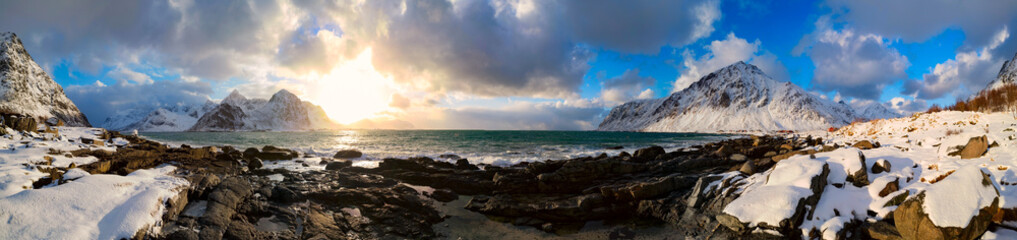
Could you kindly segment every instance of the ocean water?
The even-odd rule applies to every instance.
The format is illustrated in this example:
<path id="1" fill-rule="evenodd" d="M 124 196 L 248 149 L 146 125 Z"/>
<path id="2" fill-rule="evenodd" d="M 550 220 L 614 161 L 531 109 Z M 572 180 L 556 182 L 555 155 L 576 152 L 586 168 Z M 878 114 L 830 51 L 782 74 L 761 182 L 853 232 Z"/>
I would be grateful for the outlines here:
<path id="1" fill-rule="evenodd" d="M 509 165 L 524 161 L 540 161 L 550 159 L 566 159 L 587 156 L 595 156 L 601 153 L 617 154 L 624 150 L 631 153 L 637 149 L 655 145 L 661 146 L 670 151 L 707 142 L 717 141 L 734 137 L 730 135 L 689 133 L 657 133 L 578 131 L 499 131 L 477 130 L 338 130 L 334 131 L 292 132 L 164 132 L 140 133 L 144 137 L 173 145 L 186 144 L 193 146 L 212 146 L 231 145 L 241 149 L 269 145 L 294 149 L 312 156 L 327 157 L 342 149 L 357 149 L 365 154 L 360 160 L 378 160 L 388 157 L 404 157 L 427 156 L 437 159 L 444 154 L 453 154 L 469 159 L 472 164 L 483 163 L 499 165 Z M 623 149 L 607 149 L 619 146 Z"/>

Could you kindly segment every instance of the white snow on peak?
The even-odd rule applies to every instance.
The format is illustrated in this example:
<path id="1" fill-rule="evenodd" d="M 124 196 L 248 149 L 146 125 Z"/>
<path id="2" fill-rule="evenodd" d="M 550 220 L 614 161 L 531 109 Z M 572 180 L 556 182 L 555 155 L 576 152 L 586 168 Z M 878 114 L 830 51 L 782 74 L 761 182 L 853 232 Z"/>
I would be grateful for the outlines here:
<path id="1" fill-rule="evenodd" d="M 66 97 L 61 86 L 55 82 L 51 78 L 31 57 L 25 49 L 20 39 L 13 33 L 8 32 L 1 35 L 0 48 L 0 113 L 19 114 L 30 116 L 41 119 L 46 119 L 54 117 L 61 119 L 69 126 L 90 126 L 87 120 L 74 103 Z"/>
<path id="2" fill-rule="evenodd" d="M 598 130 L 617 131 L 689 132 L 727 132 L 743 130 L 756 131 L 797 130 L 812 130 L 845 125 L 860 117 L 848 106 L 821 99 L 810 94 L 794 84 L 775 80 L 768 76 L 755 66 L 742 62 L 738 62 L 709 74 L 682 91 L 676 92 L 666 98 L 634 101 L 615 107 L 599 126 Z"/>
<path id="3" fill-rule="evenodd" d="M 905 115 L 892 110 L 891 110 L 881 103 L 874 101 L 864 101 L 852 104 L 853 110 L 860 116 L 865 119 L 871 120 L 874 119 L 883 119 L 904 117 Z"/>
<path id="4" fill-rule="evenodd" d="M 1005 62 L 995 80 L 988 85 L 987 89 L 989 90 L 998 88 L 1003 86 L 1007 84 L 1017 84 L 1017 53 L 1011 60 Z"/>

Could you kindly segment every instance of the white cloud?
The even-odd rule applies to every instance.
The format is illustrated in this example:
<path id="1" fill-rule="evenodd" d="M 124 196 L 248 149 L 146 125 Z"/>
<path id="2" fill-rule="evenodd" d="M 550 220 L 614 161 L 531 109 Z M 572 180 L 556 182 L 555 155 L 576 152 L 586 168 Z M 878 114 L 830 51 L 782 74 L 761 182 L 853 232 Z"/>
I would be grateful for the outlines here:
<path id="1" fill-rule="evenodd" d="M 954 58 L 935 65 L 929 73 L 923 74 L 923 81 L 910 80 L 905 83 L 904 94 L 916 94 L 919 99 L 936 99 L 949 94 L 959 99 L 964 98 L 985 88 L 988 83 L 995 79 L 998 70 L 1006 59 L 1001 56 L 993 56 L 993 50 L 1002 45 L 1009 37 L 1009 30 L 1004 26 L 992 39 L 987 45 L 977 50 L 958 52 Z"/>
<path id="2" fill-rule="evenodd" d="M 645 99 L 654 97 L 654 92 L 650 87 L 655 86 L 656 80 L 652 77 L 645 77 L 639 76 L 639 68 L 628 70 L 621 75 L 614 78 L 608 79 L 601 82 L 602 85 L 601 98 L 614 104 L 619 104 L 636 99 Z"/>
<path id="3" fill-rule="evenodd" d="M 108 73 L 107 72 L 107 77 L 117 81 L 131 82 L 137 84 L 149 84 L 153 83 L 153 79 L 149 76 L 145 74 L 137 72 L 123 66 L 118 66 L 118 67 Z"/>
<path id="4" fill-rule="evenodd" d="M 719 69 L 740 61 L 755 65 L 773 78 L 780 81 L 788 81 L 789 77 L 786 69 L 780 61 L 771 53 L 760 48 L 761 42 L 757 40 L 753 42 L 749 42 L 744 39 L 737 37 L 733 32 L 728 34 L 724 40 L 715 40 L 704 48 L 708 51 L 698 58 L 695 57 L 693 52 L 689 50 L 685 50 L 682 54 L 683 62 L 683 68 L 678 78 L 674 83 L 674 87 L 673 92 L 681 91 L 700 79 L 701 77 Z"/>
<path id="5" fill-rule="evenodd" d="M 983 46 L 991 42 L 998 29 L 1004 25 L 1014 23 L 1017 19 L 1017 1 L 979 1 L 945 0 L 932 1 L 920 0 L 876 1 L 827 0 L 826 4 L 834 10 L 836 19 L 848 22 L 860 31 L 874 33 L 893 38 L 899 38 L 908 42 L 922 42 L 950 28 L 958 29 L 964 32 L 966 43 L 971 46 Z"/>
<path id="6" fill-rule="evenodd" d="M 913 98 L 913 97 L 908 96 L 906 97 L 896 97 L 892 98 L 889 102 L 890 108 L 900 113 L 905 114 L 910 114 L 916 112 L 921 112 L 926 111 L 929 107 L 926 100 Z"/>
<path id="7" fill-rule="evenodd" d="M 889 46 L 889 41 L 883 37 L 875 34 L 863 34 L 849 28 L 835 31 L 825 16 L 816 22 L 817 31 L 804 37 L 799 45 L 795 47 L 793 54 L 805 53 L 809 56 L 815 67 L 812 80 L 813 87 L 822 91 L 836 91 L 848 97 L 868 99 L 877 99 L 882 93 L 883 88 L 900 79 L 906 78 L 905 71 L 910 64 L 907 58 Z"/>

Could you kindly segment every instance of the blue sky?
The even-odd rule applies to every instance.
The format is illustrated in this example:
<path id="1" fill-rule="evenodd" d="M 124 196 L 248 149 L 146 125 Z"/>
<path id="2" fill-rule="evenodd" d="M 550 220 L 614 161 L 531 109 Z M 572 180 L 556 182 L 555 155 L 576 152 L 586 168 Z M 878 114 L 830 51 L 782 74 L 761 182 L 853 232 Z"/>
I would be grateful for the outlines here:
<path id="1" fill-rule="evenodd" d="M 264 98 L 283 88 L 325 108 L 329 115 L 348 125 L 367 118 L 375 127 L 522 129 L 593 129 L 610 108 L 626 101 L 667 96 L 716 69 L 741 60 L 756 65 L 778 80 L 788 81 L 825 98 L 853 103 L 876 101 L 902 113 L 922 111 L 932 104 L 947 105 L 980 90 L 1017 51 L 1017 40 L 1011 39 L 1017 24 L 1017 3 L 1010 2 L 789 0 L 785 1 L 706 0 L 636 1 L 428 0 L 422 1 L 383 0 L 364 2 L 219 1 L 178 4 L 162 1 L 91 4 L 70 1 L 53 3 L 9 2 L 0 3 L 0 29 L 18 33 L 37 62 L 46 68 L 96 126 L 121 111 L 216 101 L 235 89 L 248 96 Z"/>

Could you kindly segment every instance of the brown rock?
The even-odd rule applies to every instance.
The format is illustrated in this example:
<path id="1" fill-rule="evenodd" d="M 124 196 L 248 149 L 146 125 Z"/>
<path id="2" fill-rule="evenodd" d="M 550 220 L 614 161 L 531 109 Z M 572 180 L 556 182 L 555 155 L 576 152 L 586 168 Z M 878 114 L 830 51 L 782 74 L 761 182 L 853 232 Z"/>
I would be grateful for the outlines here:
<path id="1" fill-rule="evenodd" d="M 999 201 L 998 197 L 994 198 L 992 203 L 987 207 L 979 210 L 979 212 L 969 220 L 968 225 L 964 227 L 944 227 L 936 226 L 929 217 L 924 208 L 924 203 L 926 195 L 926 191 L 922 191 L 917 195 L 906 200 L 894 211 L 893 216 L 896 227 L 899 232 L 904 239 L 962 239 L 966 240 L 975 239 L 983 234 L 992 221 L 993 215 L 997 213 L 999 208 Z M 992 179 L 985 173 L 981 172 L 983 177 L 982 186 L 970 186 L 973 187 L 992 187 Z M 978 196 L 971 196 L 967 198 L 962 197 L 957 201 L 976 201 Z M 976 171 L 982 171 L 978 168 L 961 169 L 957 171 L 973 170 Z M 949 177 L 943 181 L 950 181 Z"/>
<path id="2" fill-rule="evenodd" d="M 746 161 L 741 167 L 739 170 L 741 172 L 747 175 L 750 175 L 755 174 L 756 170 L 755 168 L 755 164 L 751 161 Z"/>
<path id="3" fill-rule="evenodd" d="M 864 150 L 869 149 L 875 148 L 874 147 L 874 146 L 870 141 L 866 140 L 862 140 L 851 146 L 857 148 Z"/>
<path id="4" fill-rule="evenodd" d="M 890 163 L 886 160 L 884 159 L 880 159 L 875 162 L 871 170 L 871 172 L 875 174 L 883 172 L 889 172 L 891 171 L 891 167 Z"/>
<path id="5" fill-rule="evenodd" d="M 902 240 L 903 238 L 894 226 L 887 222 L 883 221 L 879 221 L 868 226 L 866 230 L 870 238 L 880 240 Z"/>
<path id="6" fill-rule="evenodd" d="M 634 152 L 633 157 L 642 159 L 647 160 L 652 160 L 656 158 L 658 156 L 666 153 L 664 149 L 662 147 L 658 146 L 654 146 L 650 147 L 637 150 Z"/>
<path id="7" fill-rule="evenodd" d="M 887 183 L 887 184 L 879 193 L 879 197 L 884 197 L 890 194 L 899 190 L 899 178 L 895 180 Z"/>
<path id="8" fill-rule="evenodd" d="M 988 146 L 988 142 L 987 138 L 983 134 L 983 136 L 971 138 L 961 151 L 960 155 L 962 159 L 966 159 L 977 158 L 983 156 L 987 152 Z"/>

